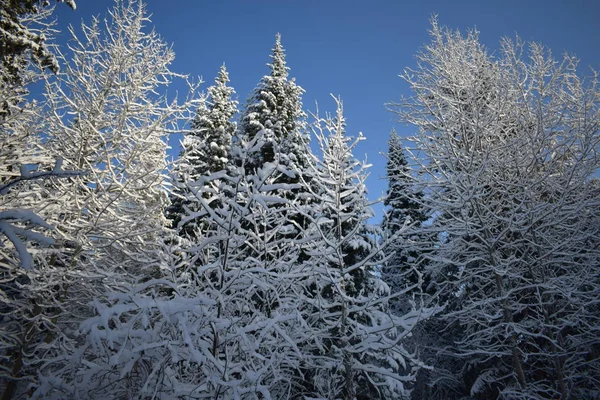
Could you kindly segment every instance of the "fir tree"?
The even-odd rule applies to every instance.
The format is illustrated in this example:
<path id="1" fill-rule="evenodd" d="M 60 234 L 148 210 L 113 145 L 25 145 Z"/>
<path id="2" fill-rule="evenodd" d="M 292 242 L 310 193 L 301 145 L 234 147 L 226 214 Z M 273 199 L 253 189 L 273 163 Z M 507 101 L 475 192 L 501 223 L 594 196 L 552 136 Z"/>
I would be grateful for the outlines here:
<path id="1" fill-rule="evenodd" d="M 277 230 L 276 225 L 267 225 L 260 227 L 246 227 L 265 237 L 273 233 L 272 242 L 281 243 L 284 238 L 294 240 L 303 235 L 309 223 L 304 215 L 312 198 L 306 185 L 311 183 L 306 172 L 313 166 L 313 160 L 310 155 L 309 138 L 306 128 L 306 116 L 302 109 L 301 95 L 304 91 L 289 76 L 289 68 L 286 63 L 285 52 L 281 43 L 281 36 L 277 33 L 270 64 L 270 74 L 262 78 L 248 102 L 240 123 L 236 145 L 249 147 L 244 161 L 244 172 L 249 180 L 264 181 L 264 172 L 269 171 L 269 184 L 290 186 L 277 186 L 276 194 L 299 207 L 292 209 L 278 203 L 268 204 L 269 214 L 279 214 L 291 222 L 290 229 Z M 255 249 L 248 248 L 249 256 L 257 256 Z M 286 249 L 273 249 L 271 255 Z M 238 166 L 242 162 L 237 156 L 236 162 Z M 302 208 L 303 212 L 295 211 Z"/>
<path id="2" fill-rule="evenodd" d="M 392 130 L 388 143 L 388 150 L 386 168 L 386 175 L 388 182 L 387 196 L 384 200 L 384 204 L 387 208 L 382 224 L 382 228 L 392 234 L 402 228 L 407 220 L 407 218 L 409 223 L 415 222 L 419 223 L 425 221 L 427 217 L 418 199 L 422 198 L 422 192 L 413 193 L 415 180 L 410 178 L 410 168 L 408 164 L 401 140 L 395 130 Z"/>
<path id="3" fill-rule="evenodd" d="M 336 128 L 328 137 L 319 137 L 323 151 L 323 157 L 319 177 L 321 181 L 323 194 L 320 199 L 321 217 L 327 220 L 330 235 L 341 240 L 339 250 L 342 257 L 343 265 L 337 265 L 340 260 L 334 261 L 338 268 L 359 264 L 374 251 L 378 251 L 373 241 L 374 233 L 373 228 L 367 225 L 367 220 L 374 215 L 366 197 L 365 175 L 360 175 L 365 168 L 352 154 L 353 148 L 364 138 L 361 134 L 356 140 L 345 135 L 346 124 L 341 103 L 337 98 L 338 104 L 335 118 L 331 119 L 332 126 Z M 352 270 L 348 275 L 352 278 L 346 282 L 346 291 L 348 295 L 354 297 L 360 294 L 368 294 L 369 289 L 367 283 L 372 271 L 364 268 L 358 268 Z"/>

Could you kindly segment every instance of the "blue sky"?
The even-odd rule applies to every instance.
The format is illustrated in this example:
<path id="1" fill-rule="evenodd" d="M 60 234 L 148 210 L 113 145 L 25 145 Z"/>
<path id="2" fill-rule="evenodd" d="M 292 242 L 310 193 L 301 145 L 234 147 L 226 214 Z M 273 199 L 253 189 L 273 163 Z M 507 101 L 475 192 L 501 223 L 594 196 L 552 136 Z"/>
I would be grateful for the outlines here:
<path id="1" fill-rule="evenodd" d="M 481 33 L 481 41 L 493 51 L 502 37 L 519 35 L 523 40 L 535 40 L 549 47 L 557 57 L 566 51 L 581 58 L 581 71 L 587 74 L 590 66 L 600 70 L 600 0 L 508 0 L 504 1 L 466 0 L 443 1 L 359 0 L 147 0 L 147 8 L 157 31 L 175 49 L 176 57 L 173 69 L 177 72 L 203 77 L 208 85 L 212 82 L 221 64 L 225 63 L 230 73 L 231 82 L 242 105 L 262 76 L 268 73 L 266 65 L 277 32 L 281 33 L 291 74 L 306 91 L 303 100 L 305 109 L 314 111 L 317 100 L 321 111 L 333 111 L 334 104 L 328 93 L 342 96 L 344 103 L 348 134 L 355 136 L 360 130 L 366 138 L 355 155 L 364 160 L 365 154 L 373 165 L 368 183 L 371 198 L 375 199 L 385 192 L 385 159 L 378 153 L 386 151 L 388 135 L 393 126 L 403 136 L 414 134 L 414 128 L 397 124 L 394 115 L 386 110 L 384 104 L 409 94 L 407 86 L 398 76 L 404 68 L 414 66 L 414 54 L 428 42 L 429 18 L 436 13 L 441 25 L 460 30 L 476 27 Z M 91 15 L 104 14 L 113 4 L 113 0 L 78 0 L 76 12 L 61 4 L 56 7 L 57 27 L 65 32 L 58 39 L 59 43 L 66 39 L 66 25 L 90 20 Z M 170 143 L 177 148 L 177 139 Z"/>

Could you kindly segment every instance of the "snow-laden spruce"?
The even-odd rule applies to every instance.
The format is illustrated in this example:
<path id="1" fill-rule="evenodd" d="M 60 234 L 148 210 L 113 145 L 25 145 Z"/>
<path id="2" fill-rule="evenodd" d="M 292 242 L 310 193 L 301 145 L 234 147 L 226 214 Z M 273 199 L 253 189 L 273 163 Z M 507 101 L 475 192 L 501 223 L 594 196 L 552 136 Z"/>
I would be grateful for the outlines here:
<path id="1" fill-rule="evenodd" d="M 248 172 L 260 167 L 266 162 L 273 162 L 276 157 L 291 170 L 303 169 L 307 167 L 310 159 L 304 151 L 310 139 L 306 134 L 306 115 L 302 109 L 301 95 L 305 92 L 294 80 L 289 78 L 289 68 L 286 62 L 284 49 L 281 43 L 281 37 L 278 33 L 271 57 L 270 74 L 263 77 L 252 95 L 248 100 L 243 114 L 240 121 L 240 138 L 247 142 L 253 141 L 259 132 L 263 137 L 251 151 L 246 166 Z"/>
<path id="2" fill-rule="evenodd" d="M 355 158 L 353 152 L 363 135 L 355 139 L 346 136 L 342 102 L 336 98 L 337 110 L 335 116 L 317 117 L 312 127 L 319 142 L 323 156 L 312 173 L 311 186 L 315 199 L 311 213 L 307 215 L 311 223 L 309 228 L 307 258 L 302 267 L 308 275 L 303 282 L 304 291 L 302 311 L 310 341 L 303 349 L 304 354 L 302 366 L 305 393 L 310 398 L 332 398 L 353 399 L 357 397 L 375 399 L 406 398 L 410 392 L 404 384 L 413 380 L 415 372 L 423 365 L 416 357 L 404 348 L 403 343 L 417 322 L 428 317 L 434 310 L 414 307 L 401 316 L 390 313 L 389 301 L 404 296 L 418 287 L 418 283 L 391 294 L 388 287 L 374 272 L 384 260 L 383 249 L 388 243 L 378 244 L 376 238 L 378 231 L 366 221 L 374 215 L 366 196 L 366 173 L 368 166 Z"/>
<path id="3" fill-rule="evenodd" d="M 504 398 L 593 398 L 600 394 L 600 382 L 593 377 L 600 376 L 599 343 L 598 283 L 600 202 L 598 181 L 594 177 L 599 167 L 600 93 L 596 76 L 582 81 L 577 75 L 577 60 L 567 55 L 557 62 L 543 46 L 504 39 L 495 57 L 480 44 L 476 30 L 464 35 L 441 28 L 433 20 L 432 41 L 418 56 L 418 67 L 403 74 L 414 94 L 396 108 L 402 120 L 418 128 L 412 160 L 425 188 L 423 198 L 413 197 L 435 216 L 431 225 L 423 224 L 417 233 L 438 238 L 421 249 L 422 258 L 436 285 L 440 301 L 448 303 L 443 314 L 430 324 L 422 341 L 431 349 L 429 362 L 438 367 L 430 374 L 429 386 L 418 398 L 443 399 L 473 397 L 479 399 Z M 423 265 L 419 258 L 412 265 Z"/>
<path id="4" fill-rule="evenodd" d="M 22 73 L 28 69 L 32 63 L 41 68 L 58 72 L 60 65 L 51 49 L 51 39 L 54 32 L 52 28 L 53 23 L 48 20 L 54 8 L 49 8 L 49 2 L 41 2 L 34 0 L 23 0 L 16 2 L 4 1 L 0 3 L 0 56 L 1 76 L 0 85 L 13 84 L 23 88 L 29 83 Z M 0 114 L 6 113 L 9 103 L 4 102 L 8 99 L 4 98 L 0 104 Z M 74 0 L 57 0 L 57 2 L 63 2 L 73 9 L 77 7 Z"/>
<path id="5" fill-rule="evenodd" d="M 233 154 L 233 159 L 236 165 L 244 165 L 243 172 L 247 181 L 264 187 L 270 194 L 286 201 L 256 201 L 254 212 L 259 213 L 262 219 L 255 225 L 260 220 L 247 220 L 244 224 L 244 228 L 253 235 L 259 243 L 267 243 L 266 247 L 257 247 L 253 244 L 246 246 L 247 256 L 259 262 L 271 263 L 290 253 L 289 243 L 294 242 L 302 243 L 309 222 L 306 215 L 310 213 L 311 203 L 314 197 L 309 191 L 310 179 L 308 172 L 314 165 L 309 144 L 309 135 L 306 129 L 306 115 L 302 109 L 301 96 L 304 90 L 296 85 L 294 80 L 288 78 L 288 69 L 279 33 L 271 57 L 270 74 L 262 78 L 241 115 L 239 128 L 234 139 L 234 148 L 244 149 Z M 272 300 L 266 300 L 262 306 L 270 307 Z M 303 249 L 298 256 L 302 257 Z"/>
<path id="6" fill-rule="evenodd" d="M 237 100 L 232 99 L 236 91 L 228 85 L 229 76 L 224 64 L 220 69 L 219 73 L 215 80 L 215 84 L 209 87 L 207 101 L 200 103 L 195 116 L 191 124 L 191 129 L 185 133 L 182 145 L 183 149 L 175 164 L 174 173 L 174 179 L 178 182 L 171 198 L 172 202 L 167 211 L 167 216 L 181 236 L 193 239 L 197 236 L 196 230 L 201 229 L 194 220 L 189 220 L 184 226 L 180 226 L 181 219 L 186 213 L 198 211 L 198 209 L 190 209 L 193 203 L 186 201 L 185 191 L 187 187 L 184 183 L 197 181 L 201 176 L 207 176 L 223 170 L 231 172 L 232 162 L 231 150 L 233 137 L 236 131 L 236 124 L 232 119 L 237 113 Z"/>
<path id="7" fill-rule="evenodd" d="M 289 188 L 285 185 L 272 183 L 281 174 L 290 172 L 272 163 L 267 163 L 253 175 L 245 177 L 243 163 L 231 171 L 224 170 L 186 182 L 186 200 L 198 210 L 183 216 L 182 223 L 197 219 L 205 221 L 195 243 L 184 249 L 166 248 L 161 278 L 140 284 L 128 292 L 112 294 L 107 300 L 96 303 L 97 316 L 87 320 L 81 327 L 87 342 L 63 361 L 53 377 L 48 377 L 37 393 L 41 396 L 89 399 L 140 398 L 151 396 L 159 398 L 279 399 L 292 398 L 298 389 L 297 377 L 300 361 L 311 355 L 304 352 L 304 344 L 310 337 L 299 310 L 302 293 L 296 264 L 299 245 L 288 238 L 285 246 L 254 228 L 267 226 L 286 231 L 293 223 L 284 218 L 284 208 L 290 202 L 276 193 Z M 249 143 L 247 147 L 238 149 L 237 159 L 247 160 L 246 151 L 257 143 Z"/>
<path id="8" fill-rule="evenodd" d="M 384 200 L 385 212 L 381 226 L 384 239 L 390 242 L 386 249 L 387 259 L 382 268 L 382 278 L 390 287 L 392 291 L 398 290 L 419 280 L 419 273 L 422 277 L 423 266 L 413 272 L 409 272 L 413 267 L 406 263 L 409 259 L 413 260 L 420 255 L 420 252 L 413 250 L 412 246 L 422 247 L 422 242 L 428 238 L 413 234 L 414 230 L 420 227 L 429 217 L 419 202 L 412 198 L 422 199 L 423 194 L 418 185 L 417 179 L 411 176 L 410 169 L 401 139 L 394 129 L 392 130 L 388 142 L 388 148 L 386 168 L 386 177 L 388 181 L 388 189 Z M 400 307 L 399 302 L 395 302 L 396 306 Z"/>

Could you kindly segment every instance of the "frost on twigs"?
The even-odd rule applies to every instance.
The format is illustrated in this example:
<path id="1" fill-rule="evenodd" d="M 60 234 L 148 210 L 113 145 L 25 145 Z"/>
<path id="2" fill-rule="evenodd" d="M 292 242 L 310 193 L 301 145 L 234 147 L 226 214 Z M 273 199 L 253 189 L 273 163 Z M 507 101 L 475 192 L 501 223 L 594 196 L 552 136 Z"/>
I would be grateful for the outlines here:
<path id="1" fill-rule="evenodd" d="M 375 241 L 380 232 L 366 222 L 374 215 L 366 196 L 367 165 L 354 157 L 353 152 L 363 137 L 353 138 L 346 135 L 342 101 L 334 97 L 337 107 L 336 114 L 320 118 L 317 114 L 311 127 L 319 143 L 323 156 L 310 173 L 311 191 L 317 200 L 306 217 L 311 222 L 307 235 L 307 255 L 304 267 L 308 274 L 304 282 L 305 291 L 301 299 L 303 317 L 308 323 L 309 339 L 303 350 L 308 356 L 303 364 L 305 384 L 317 398 L 374 398 L 405 398 L 409 391 L 405 383 L 413 381 L 415 373 L 423 364 L 404 344 L 418 321 L 427 318 L 439 310 L 422 308 L 416 304 L 404 315 L 395 315 L 390 308 L 393 299 L 407 297 L 410 290 L 419 286 L 418 282 L 408 288 L 390 294 L 388 285 L 381 281 L 376 271 L 385 259 L 383 255 L 387 243 Z"/>
<path id="2" fill-rule="evenodd" d="M 131 394 L 161 398 L 215 398 L 223 399 L 290 398 L 298 365 L 302 356 L 301 347 L 307 337 L 297 304 L 302 291 L 297 285 L 297 271 L 293 270 L 298 247 L 292 238 L 278 238 L 278 229 L 291 225 L 284 212 L 272 213 L 275 205 L 282 212 L 289 202 L 277 197 L 278 186 L 271 183 L 279 176 L 278 170 L 266 166 L 270 172 L 247 177 L 222 170 L 185 183 L 180 193 L 185 196 L 187 212 L 180 217 L 182 225 L 199 218 L 203 223 L 198 225 L 194 240 L 183 241 L 185 248 L 177 248 L 174 240 L 164 244 L 161 278 L 137 284 L 125 292 L 109 294 L 109 299 L 96 301 L 94 307 L 97 315 L 84 322 L 81 327 L 86 343 L 67 356 L 55 359 L 44 369 L 37 394 L 44 398 L 49 392 L 80 399 L 129 398 Z M 247 147 L 238 149 L 244 160 Z"/>
<path id="3" fill-rule="evenodd" d="M 4 235 L 12 244 L 19 257 L 21 267 L 25 269 L 29 269 L 33 268 L 33 259 L 27 249 L 27 242 L 35 242 L 40 245 L 53 245 L 55 241 L 32 229 L 37 228 L 54 229 L 31 210 L 19 209 L 8 209 L 10 210 L 0 211 L 0 233 Z M 21 182 L 52 177 L 66 177 L 83 175 L 83 172 L 73 171 L 66 171 L 62 169 L 62 159 L 58 159 L 55 164 L 52 170 L 46 171 L 31 171 L 25 166 L 20 166 L 20 175 L 8 181 L 0 186 L 0 195 L 6 195 L 11 189 Z"/>
<path id="4" fill-rule="evenodd" d="M 412 229 L 414 237 L 433 238 L 411 246 L 418 257 L 407 257 L 407 264 L 427 274 L 433 293 L 447 305 L 446 311 L 423 326 L 418 337 L 425 360 L 438 366 L 423 384 L 420 398 L 439 399 L 474 396 L 481 398 L 587 398 L 600 392 L 600 383 L 588 377 L 600 376 L 598 306 L 598 281 L 600 201 L 597 172 L 600 167 L 600 142 L 598 138 L 600 94 L 596 75 L 583 80 L 578 77 L 577 60 L 567 55 L 556 61 L 544 46 L 505 39 L 498 53 L 492 55 L 481 45 L 476 30 L 465 35 L 441 27 L 433 20 L 430 44 L 418 55 L 418 66 L 402 75 L 414 93 L 395 108 L 402 120 L 414 125 L 418 133 L 411 140 L 415 149 L 409 163 L 417 170 L 424 196 L 410 195 L 409 199 L 430 212 L 431 220 Z M 410 179 L 410 175 L 399 170 L 396 179 Z"/>
<path id="5" fill-rule="evenodd" d="M 0 185 L 0 195 L 4 195 L 8 193 L 12 186 L 24 181 L 54 177 L 67 177 L 84 175 L 84 172 L 76 171 L 66 171 L 62 169 L 63 159 L 60 158 L 56 160 L 55 165 L 52 170 L 46 171 L 31 171 L 24 165 L 20 165 L 20 175 L 14 178 L 10 179 L 5 183 Z"/>
<path id="6" fill-rule="evenodd" d="M 42 227 L 48 229 L 52 229 L 52 227 L 46 223 L 38 216 L 29 210 L 15 209 L 6 211 L 0 211 L 0 233 L 4 234 L 13 244 L 20 258 L 22 268 L 27 269 L 33 268 L 33 260 L 27 249 L 26 245 L 22 240 L 30 241 L 34 241 L 41 244 L 51 245 L 55 242 L 52 239 L 32 230 L 31 227 Z M 25 224 L 25 227 L 16 226 L 17 223 Z"/>
<path id="7" fill-rule="evenodd" d="M 172 49 L 149 26 L 142 1 L 118 1 L 106 18 L 98 18 L 76 30 L 67 48 L 56 52 L 62 73 L 56 75 L 46 74 L 43 107 L 21 107 L 17 97 L 8 91 L 10 109 L 0 121 L 0 184 L 7 184 L 8 180 L 19 179 L 19 184 L 11 183 L 9 194 L 2 197 L 1 210 L 17 208 L 30 209 L 53 227 L 52 235 L 58 243 L 50 249 L 38 249 L 33 242 L 29 249 L 37 267 L 32 272 L 12 267 L 19 255 L 11 241 L 5 241 L 14 255 L 0 248 L 0 260 L 10 262 L 10 268 L 5 268 L 0 293 L 5 294 L 0 300 L 4 320 L 0 327 L 0 378 L 13 386 L 36 388 L 39 373 L 48 373 L 56 383 L 59 378 L 49 360 L 74 348 L 77 342 L 76 325 L 93 314 L 92 298 L 104 299 L 107 293 L 122 292 L 133 282 L 152 279 L 161 273 L 160 256 L 164 230 L 164 219 L 167 134 L 180 133 L 193 108 L 189 101 L 177 101 L 166 94 L 167 85 L 182 77 L 168 70 L 174 56 Z M 19 165 L 48 165 L 50 156 L 64 159 L 64 169 L 85 170 L 88 174 L 60 179 L 31 180 L 38 172 L 30 172 Z M 9 224 L 21 228 L 46 229 L 27 221 L 10 219 Z M 64 175 L 60 161 L 51 173 Z M 31 240 L 15 233 L 24 244 Z M 0 103 L 4 95 L 0 84 Z"/>

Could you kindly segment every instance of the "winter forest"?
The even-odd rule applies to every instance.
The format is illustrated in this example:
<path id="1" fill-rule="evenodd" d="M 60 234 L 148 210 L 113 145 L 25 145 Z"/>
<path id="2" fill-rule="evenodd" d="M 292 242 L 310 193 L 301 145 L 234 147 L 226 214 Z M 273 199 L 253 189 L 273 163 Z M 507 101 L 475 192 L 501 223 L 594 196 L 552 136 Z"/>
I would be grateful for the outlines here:
<path id="1" fill-rule="evenodd" d="M 554 57 L 542 44 L 503 38 L 498 51 L 488 52 L 475 30 L 460 33 L 431 20 L 430 39 L 415 56 L 418 64 L 401 75 L 413 94 L 386 106 L 414 135 L 406 138 L 393 131 L 389 134 L 383 220 L 376 223 L 366 187 L 369 165 L 353 154 L 363 135 L 347 132 L 342 98 L 332 96 L 329 113 L 306 109 L 301 102 L 304 91 L 291 76 L 280 34 L 265 46 L 266 73 L 241 105 L 224 64 L 213 81 L 203 83 L 169 69 L 175 53 L 154 29 L 142 1 L 117 0 L 104 17 L 81 16 L 83 24 L 70 28 L 72 38 L 66 48 L 53 43 L 52 7 L 76 7 L 75 1 L 0 0 L 0 399 L 435 399 L 600 399 L 600 92 L 597 75 L 581 76 L 576 57 Z M 167 136 L 182 133 L 182 151 L 172 163 L 167 155 Z M 166 90 L 175 82 L 186 85 L 187 93 Z"/>

